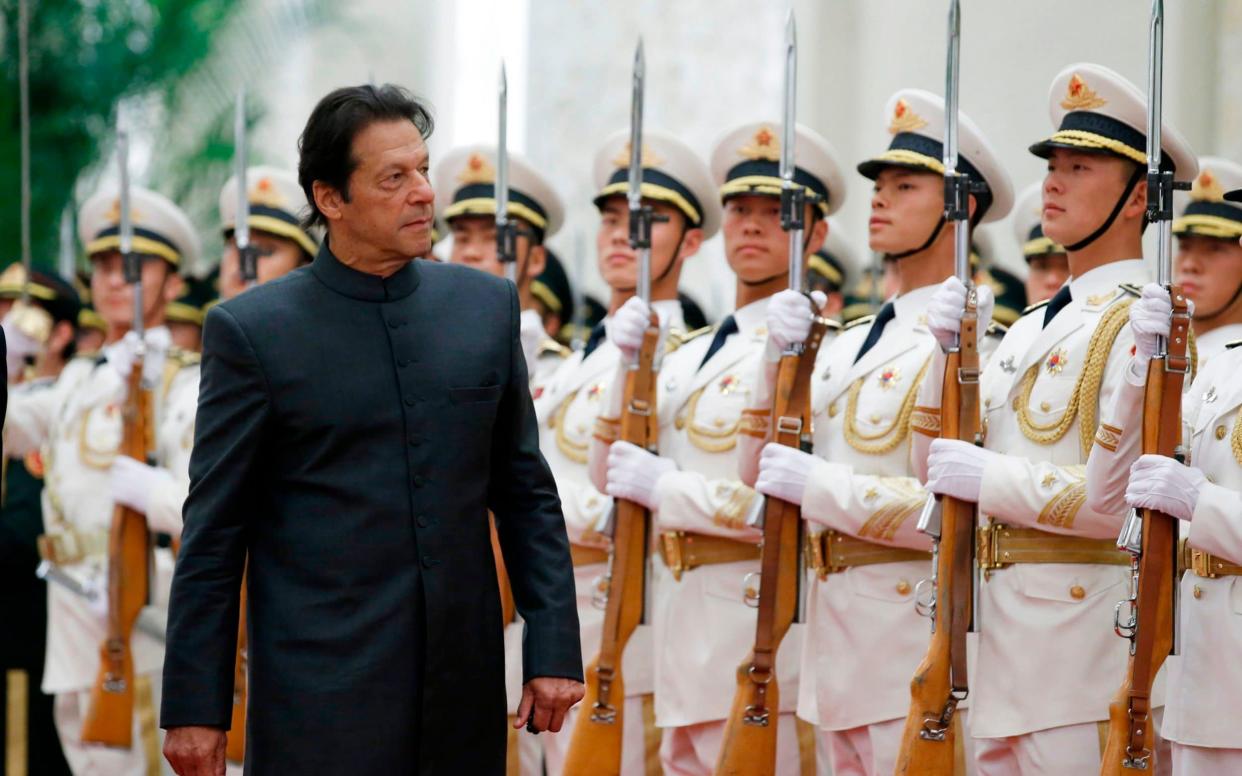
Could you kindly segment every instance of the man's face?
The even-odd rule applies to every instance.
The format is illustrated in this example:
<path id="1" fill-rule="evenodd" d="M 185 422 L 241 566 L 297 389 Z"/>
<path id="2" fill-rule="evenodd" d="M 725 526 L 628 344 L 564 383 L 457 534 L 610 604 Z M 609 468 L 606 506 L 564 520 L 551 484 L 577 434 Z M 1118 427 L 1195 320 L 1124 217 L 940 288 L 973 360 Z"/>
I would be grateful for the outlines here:
<path id="1" fill-rule="evenodd" d="M 1111 155 L 1082 152 L 1054 147 L 1047 161 L 1047 171 L 1042 190 L 1043 198 L 1041 222 L 1044 235 L 1061 245 L 1072 245 L 1086 238 L 1106 221 L 1122 194 L 1135 167 L 1134 163 Z M 1140 207 L 1146 195 L 1145 183 L 1140 182 L 1131 192 L 1129 201 Z M 1123 214 L 1133 208 L 1129 204 Z"/>
<path id="2" fill-rule="evenodd" d="M 129 329 L 133 322 L 133 288 L 125 282 L 123 258 L 119 251 L 113 250 L 91 255 L 91 301 L 99 314 L 111 328 Z M 162 310 L 166 304 L 177 296 L 176 284 L 169 282 L 173 275 L 170 265 L 161 258 L 147 255 L 142 258 L 143 316 L 145 321 L 162 320 Z"/>
<path id="3" fill-rule="evenodd" d="M 600 205 L 600 223 L 597 235 L 597 259 L 599 272 L 611 289 L 630 291 L 636 288 L 638 276 L 637 252 L 629 246 L 629 213 L 626 199 L 619 195 L 608 198 Z M 656 215 L 668 219 L 653 222 L 651 233 L 652 280 L 664 276 L 675 257 L 686 221 L 682 211 L 663 202 L 643 200 L 644 205 L 651 206 Z"/>
<path id="4" fill-rule="evenodd" d="M 1029 273 L 1025 284 L 1028 304 L 1034 304 L 1053 297 L 1069 276 L 1068 256 L 1062 253 L 1034 256 L 1028 262 Z"/>
<path id="5" fill-rule="evenodd" d="M 1197 315 L 1213 315 L 1223 311 L 1233 300 L 1242 285 L 1242 247 L 1237 240 L 1187 235 L 1178 238 L 1178 248 L 1174 265 L 1175 282 L 1181 285 L 1189 299 L 1194 302 Z"/>
<path id="6" fill-rule="evenodd" d="M 450 263 L 460 264 L 484 271 L 496 277 L 505 277 L 505 266 L 497 260 L 495 220 L 493 216 L 469 215 L 454 218 L 449 225 L 453 236 L 452 250 L 449 259 Z M 542 246 L 532 246 L 530 227 L 520 220 L 514 220 L 519 229 L 516 244 L 516 257 L 519 279 L 530 280 L 542 273 L 547 261 Z"/>
<path id="7" fill-rule="evenodd" d="M 251 245 L 257 253 L 257 284 L 262 284 L 287 274 L 302 264 L 305 254 L 298 244 L 291 240 L 252 229 L 250 236 Z M 239 256 L 234 235 L 230 235 L 226 240 L 220 266 L 219 291 L 223 299 L 231 299 L 245 290 L 245 283 L 242 277 Z"/>
<path id="8" fill-rule="evenodd" d="M 409 258 L 424 255 L 430 250 L 434 205 L 434 196 L 429 179 L 429 153 L 420 132 L 413 123 L 403 120 L 374 122 L 355 135 L 350 155 L 357 164 L 348 181 L 348 201 L 343 194 L 318 181 L 314 185 L 316 203 L 333 229 L 341 229 L 356 244 L 369 247 L 377 256 L 388 259 Z"/>
<path id="9" fill-rule="evenodd" d="M 776 197 L 761 195 L 743 195 L 730 198 L 724 205 L 722 227 L 726 258 L 732 270 L 742 283 L 751 285 L 763 283 L 787 273 L 789 268 L 789 254 L 788 235 L 781 229 L 780 200 Z M 804 233 L 804 248 L 807 255 L 819 249 L 827 235 L 827 223 L 821 219 L 812 221 L 812 206 L 808 204 L 804 217 L 804 224 L 815 224 Z"/>
<path id="10" fill-rule="evenodd" d="M 924 243 L 935 228 L 944 211 L 943 178 L 933 173 L 910 170 L 898 167 L 882 169 L 874 182 L 871 200 L 871 215 L 869 223 L 869 246 L 874 251 L 887 254 L 897 254 L 916 249 Z"/>
<path id="11" fill-rule="evenodd" d="M 178 322 L 169 322 L 168 326 L 170 333 L 172 344 L 177 347 L 188 352 L 197 352 L 201 350 L 201 328 L 198 324 L 176 321 Z"/>

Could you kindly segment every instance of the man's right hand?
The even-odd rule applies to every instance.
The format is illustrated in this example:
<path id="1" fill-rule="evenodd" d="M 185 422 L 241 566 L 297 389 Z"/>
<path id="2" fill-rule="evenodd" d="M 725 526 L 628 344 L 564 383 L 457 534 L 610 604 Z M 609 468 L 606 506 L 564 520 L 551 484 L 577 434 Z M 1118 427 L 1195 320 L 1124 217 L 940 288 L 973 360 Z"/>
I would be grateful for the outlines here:
<path id="1" fill-rule="evenodd" d="M 650 324 L 650 307 L 636 296 L 630 298 L 617 312 L 609 323 L 607 329 L 608 338 L 621 352 L 625 361 L 633 361 L 641 347 L 647 329 Z"/>
<path id="2" fill-rule="evenodd" d="M 224 776 L 226 771 L 226 732 L 218 728 L 201 726 L 170 727 L 166 733 L 163 751 L 164 756 L 179 776 Z"/>

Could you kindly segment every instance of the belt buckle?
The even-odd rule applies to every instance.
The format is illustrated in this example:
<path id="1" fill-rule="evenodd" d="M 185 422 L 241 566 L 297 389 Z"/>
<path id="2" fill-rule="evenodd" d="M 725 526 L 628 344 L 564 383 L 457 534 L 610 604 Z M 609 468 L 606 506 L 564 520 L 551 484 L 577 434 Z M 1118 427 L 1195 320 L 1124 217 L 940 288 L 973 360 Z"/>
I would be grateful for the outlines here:
<path id="1" fill-rule="evenodd" d="M 665 564 L 672 573 L 675 581 L 680 581 L 682 575 L 686 569 L 684 561 L 682 542 L 685 533 L 681 531 L 673 531 L 671 532 L 663 532 L 660 536 L 662 553 L 664 557 Z"/>
<path id="2" fill-rule="evenodd" d="M 1000 531 L 1004 528 L 1004 524 L 989 521 L 987 525 L 978 527 L 977 552 L 977 560 L 979 567 L 984 573 L 986 580 L 989 571 L 1003 568 L 1006 564 L 999 561 L 999 553 L 998 540 Z"/>
<path id="3" fill-rule="evenodd" d="M 843 551 L 839 549 L 833 550 L 839 543 L 836 539 L 841 535 L 836 531 L 830 529 L 822 533 L 824 545 L 823 553 L 824 561 L 824 576 L 844 571 L 848 567 L 844 562 Z"/>
<path id="4" fill-rule="evenodd" d="M 824 541 L 829 532 L 822 532 L 808 538 L 805 545 L 806 565 L 815 572 L 821 581 L 827 578 L 829 572 L 826 560 Z"/>
<path id="5" fill-rule="evenodd" d="M 1209 553 L 1191 548 L 1191 568 L 1194 574 L 1202 578 L 1212 579 L 1216 578 L 1216 574 L 1212 572 L 1212 557 Z"/>
<path id="6" fill-rule="evenodd" d="M 83 551 L 75 531 L 58 531 L 53 533 L 46 533 L 39 536 L 37 542 L 39 553 L 42 559 L 59 566 L 70 565 L 79 561 L 83 558 Z"/>

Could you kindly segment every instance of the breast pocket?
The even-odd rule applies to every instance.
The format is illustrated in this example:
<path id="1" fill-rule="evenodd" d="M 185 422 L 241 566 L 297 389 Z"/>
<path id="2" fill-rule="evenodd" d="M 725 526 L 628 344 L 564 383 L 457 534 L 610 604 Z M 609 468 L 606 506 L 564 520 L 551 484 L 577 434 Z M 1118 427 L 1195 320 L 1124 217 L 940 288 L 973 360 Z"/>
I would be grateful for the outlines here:
<path id="1" fill-rule="evenodd" d="M 476 387 L 462 387 L 450 388 L 449 395 L 451 403 L 460 405 L 495 402 L 499 400 L 502 394 L 503 387 L 499 385 Z"/>
<path id="2" fill-rule="evenodd" d="M 1013 567 L 1018 576 L 1022 593 L 1029 598 L 1060 602 L 1067 604 L 1081 604 L 1095 600 L 1107 594 L 1119 597 L 1129 577 L 1129 568 L 1122 566 L 1102 566 L 1087 564 L 1018 564 Z"/>

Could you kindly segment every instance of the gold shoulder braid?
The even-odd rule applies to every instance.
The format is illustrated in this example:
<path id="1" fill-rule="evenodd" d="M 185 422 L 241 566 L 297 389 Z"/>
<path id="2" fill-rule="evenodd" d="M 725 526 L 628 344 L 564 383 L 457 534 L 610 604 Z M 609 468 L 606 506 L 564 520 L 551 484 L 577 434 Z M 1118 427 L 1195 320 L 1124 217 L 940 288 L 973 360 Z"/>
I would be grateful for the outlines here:
<path id="1" fill-rule="evenodd" d="M 867 377 L 860 378 L 851 385 L 847 399 L 844 431 L 845 439 L 851 447 L 860 452 L 873 455 L 883 455 L 894 449 L 908 437 L 911 417 L 913 413 L 918 391 L 931 360 L 929 356 L 912 382 L 904 398 L 894 423 L 886 430 L 876 434 L 867 435 L 858 431 L 856 424 L 857 408 L 861 391 Z"/>
<path id="2" fill-rule="evenodd" d="M 1086 353 L 1086 362 L 1073 389 L 1065 411 L 1059 419 L 1049 424 L 1038 424 L 1030 416 L 1030 399 L 1043 359 L 1032 365 L 1022 379 L 1016 412 L 1019 425 L 1024 435 L 1036 444 L 1051 445 L 1064 437 L 1081 411 L 1083 416 L 1080 426 L 1080 444 L 1083 457 L 1088 455 L 1096 433 L 1098 395 L 1113 344 L 1128 320 L 1128 312 L 1133 300 L 1126 300 L 1109 308 L 1092 334 Z M 1084 389 L 1090 400 L 1085 406 L 1082 402 Z"/>
<path id="3" fill-rule="evenodd" d="M 733 449 L 736 444 L 736 434 L 741 424 L 741 418 L 730 426 L 714 430 L 705 430 L 698 428 L 694 422 L 698 404 L 707 386 L 690 395 L 683 413 L 676 418 L 675 425 L 680 430 L 685 429 L 690 442 L 697 448 L 710 453 L 722 453 Z"/>
<path id="4" fill-rule="evenodd" d="M 1237 414 L 1233 430 L 1231 436 L 1231 446 L 1234 457 L 1238 464 L 1242 466 L 1242 409 L 1240 409 Z"/>
<path id="5" fill-rule="evenodd" d="M 579 392 L 575 391 L 568 395 L 559 407 L 553 417 L 551 424 L 555 429 L 555 439 L 557 447 L 568 459 L 580 464 L 586 464 L 588 460 L 588 445 L 575 442 L 567 437 L 565 430 L 565 416 Z"/>

